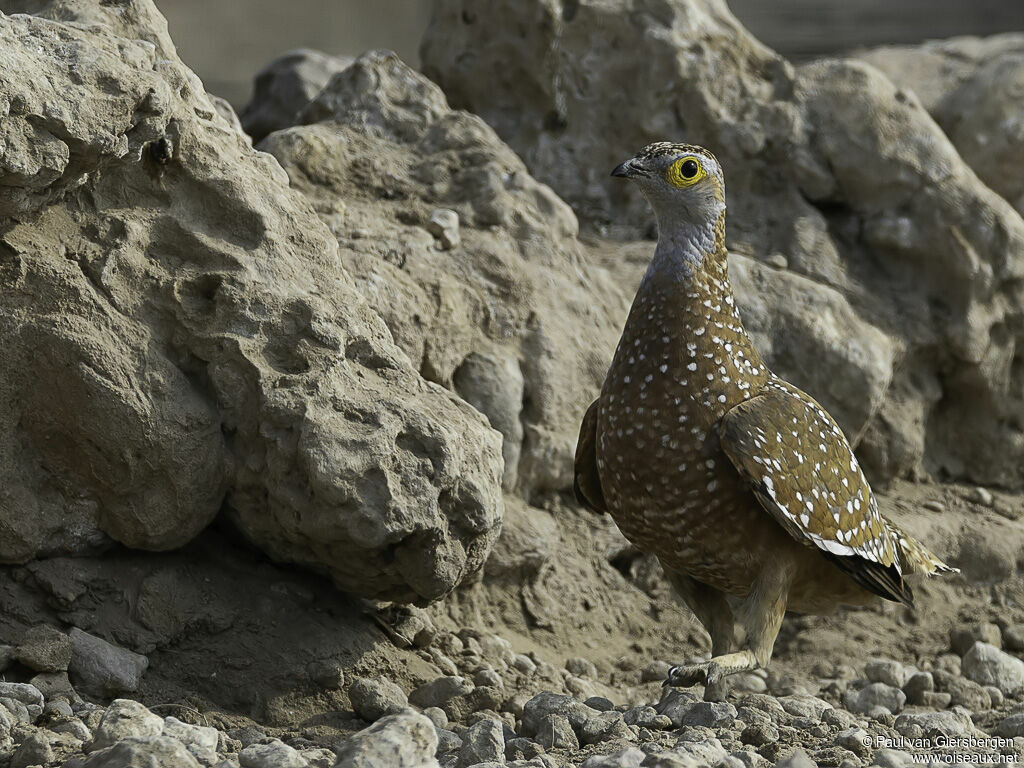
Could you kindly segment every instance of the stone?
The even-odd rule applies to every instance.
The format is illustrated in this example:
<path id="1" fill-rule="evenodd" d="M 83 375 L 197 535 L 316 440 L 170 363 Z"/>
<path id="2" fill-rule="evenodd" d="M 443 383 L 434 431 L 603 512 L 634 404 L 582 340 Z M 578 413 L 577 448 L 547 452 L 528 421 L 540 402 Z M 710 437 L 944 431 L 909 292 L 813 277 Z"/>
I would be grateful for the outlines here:
<path id="1" fill-rule="evenodd" d="M 221 116 L 196 77 L 179 59 L 151 0 L 131 0 L 131 12 L 100 4 L 47 6 L 37 15 L 0 16 L 0 44 L 8 77 L 0 88 L 0 102 L 23 105 L 5 120 L 0 157 L 0 322 L 3 339 L 0 400 L 19 403 L 18 413 L 0 410 L 0 426 L 11 439 L 0 446 L 0 478 L 10 530 L 0 543 L 0 560 L 23 563 L 42 552 L 85 553 L 114 540 L 134 549 L 165 550 L 183 546 L 223 509 L 240 532 L 271 558 L 322 572 L 347 592 L 362 598 L 424 603 L 446 594 L 482 566 L 501 529 L 501 438 L 475 409 L 423 377 L 354 282 L 334 235 L 273 159 L 258 151 Z M 56 307 L 70 322 L 54 325 L 50 320 Z"/>
<path id="2" fill-rule="evenodd" d="M 972 711 L 982 711 L 991 707 L 991 701 L 983 686 L 971 680 L 936 668 L 932 673 L 937 691 L 948 694 L 952 703 L 966 708 Z M 926 699 L 929 694 L 925 694 Z"/>
<path id="3" fill-rule="evenodd" d="M 0 697 L 0 716 L 5 724 L 9 728 L 18 725 L 28 725 L 32 723 L 33 718 L 30 716 L 28 708 L 21 702 L 10 698 Z"/>
<path id="4" fill-rule="evenodd" d="M 725 702 L 717 702 L 697 701 L 691 705 L 683 716 L 681 721 L 683 725 L 696 726 L 711 728 L 724 728 L 731 727 L 736 715 L 736 709 L 732 704 Z"/>
<path id="5" fill-rule="evenodd" d="M 438 764 L 435 758 L 438 742 L 436 731 L 430 720 L 415 712 L 408 710 L 401 713 L 385 717 L 337 745 L 338 761 L 333 768 L 376 768 L 387 765 L 391 768 L 437 768 Z"/>
<path id="6" fill-rule="evenodd" d="M 1000 721 L 993 732 L 995 735 L 1007 738 L 1012 738 L 1024 736 L 1024 713 L 1020 712 L 1016 712 L 1007 716 Z"/>
<path id="7" fill-rule="evenodd" d="M 532 739 L 519 737 L 506 740 L 505 756 L 507 760 L 529 760 L 538 756 L 544 754 L 544 748 Z"/>
<path id="8" fill-rule="evenodd" d="M 1020 159 L 1024 140 L 1019 129 L 1020 111 L 1016 102 L 1024 77 L 1024 37 L 1008 34 L 983 39 L 963 37 L 931 42 L 918 46 L 900 46 L 886 47 L 860 54 L 902 87 L 914 90 L 965 160 L 986 184 L 1003 196 L 1019 210 L 1024 212 L 1024 166 Z"/>
<path id="9" fill-rule="evenodd" d="M 257 142 L 274 131 L 294 125 L 297 115 L 327 84 L 331 77 L 351 64 L 352 58 L 328 55 L 312 49 L 296 49 L 283 54 L 269 63 L 255 76 L 252 97 L 240 116 L 241 123 L 245 131 Z"/>
<path id="10" fill-rule="evenodd" d="M 994 498 L 992 493 L 986 489 L 978 485 L 977 487 L 973 488 L 970 495 L 971 500 L 983 506 L 992 507 L 994 503 Z"/>
<path id="11" fill-rule="evenodd" d="M 826 710 L 832 709 L 832 705 L 823 700 L 808 694 L 794 694 L 786 696 L 779 697 L 778 702 L 785 712 L 796 717 L 804 717 L 817 721 L 821 719 Z"/>
<path id="12" fill-rule="evenodd" d="M 309 764 L 310 768 L 333 768 L 336 760 L 336 756 L 333 751 L 325 748 L 304 748 L 300 750 L 301 757 Z"/>
<path id="13" fill-rule="evenodd" d="M 536 664 L 527 656 L 523 654 L 515 654 L 512 664 L 514 668 L 526 675 L 532 675 L 536 670 Z"/>
<path id="14" fill-rule="evenodd" d="M 7 701 L 17 702 L 24 708 L 27 718 L 34 720 L 43 712 L 44 698 L 40 691 L 32 685 L 23 683 L 12 683 L 0 680 L 0 701 L 7 705 Z"/>
<path id="15" fill-rule="evenodd" d="M 890 713 L 894 714 L 901 711 L 906 702 L 906 696 L 901 689 L 877 682 L 869 684 L 858 692 L 848 691 L 844 698 L 844 706 L 853 713 L 870 715 L 877 708 L 881 708 Z"/>
<path id="16" fill-rule="evenodd" d="M 42 714 L 49 720 L 64 720 L 74 717 L 74 712 L 67 700 L 61 699 L 56 699 L 52 700 L 48 700 L 44 706 Z M 44 693 L 44 698 L 49 699 L 49 697 Z"/>
<path id="17" fill-rule="evenodd" d="M 566 660 L 565 666 L 567 671 L 576 676 L 596 680 L 598 676 L 598 672 L 596 666 L 590 661 L 584 658 L 578 657 L 574 657 Z"/>
<path id="18" fill-rule="evenodd" d="M 632 725 L 653 730 L 662 730 L 672 726 L 672 722 L 671 718 L 664 714 L 658 713 L 653 706 L 641 706 L 629 709 L 622 716 L 623 721 L 628 725 Z"/>
<path id="19" fill-rule="evenodd" d="M 428 718 L 438 728 L 446 728 L 449 722 L 447 716 L 443 710 L 438 707 L 428 707 L 423 709 L 422 714 Z"/>
<path id="20" fill-rule="evenodd" d="M 897 717 L 894 724 L 894 729 L 902 735 L 912 738 L 913 729 L 917 728 L 920 735 L 933 740 L 938 736 L 949 737 L 967 735 L 971 733 L 974 727 L 970 717 L 963 711 L 951 711 L 902 714 Z"/>
<path id="21" fill-rule="evenodd" d="M 765 679 L 756 674 L 744 673 L 738 673 L 730 676 L 729 685 L 730 690 L 739 693 L 767 693 L 767 683 Z"/>
<path id="22" fill-rule="evenodd" d="M 408 707 L 409 701 L 402 689 L 385 677 L 370 678 L 357 677 L 349 687 L 348 694 L 354 711 L 360 718 L 369 722 L 374 722 L 387 715 L 395 714 L 402 711 Z"/>
<path id="23" fill-rule="evenodd" d="M 67 701 L 79 701 L 80 697 L 74 689 L 66 672 L 44 672 L 31 677 L 29 683 L 39 690 L 46 700 L 61 699 Z"/>
<path id="24" fill-rule="evenodd" d="M 975 643 L 964 656 L 962 662 L 962 670 L 965 677 L 981 685 L 993 685 L 1006 695 L 1012 694 L 1024 687 L 1024 661 L 1002 651 L 994 646 L 979 641 Z"/>
<path id="25" fill-rule="evenodd" d="M 903 690 L 907 698 L 907 703 L 917 705 L 922 703 L 924 693 L 934 691 L 935 686 L 933 675 L 929 672 L 917 672 L 908 679 L 903 686 Z"/>
<path id="26" fill-rule="evenodd" d="M 503 487 L 527 498 L 545 490 L 568 490 L 580 415 L 598 390 L 607 363 L 597 361 L 592 350 L 613 347 L 630 297 L 607 268 L 587 262 L 573 211 L 548 188 L 533 179 L 522 162 L 479 117 L 450 108 L 441 90 L 390 52 L 367 52 L 331 81 L 300 115 L 300 125 L 269 135 L 258 147 L 274 156 L 289 175 L 292 188 L 306 196 L 337 237 L 347 269 L 400 346 L 428 379 L 452 390 L 486 416 L 490 425 L 502 433 Z M 426 229 L 432 214 L 442 208 L 458 214 L 461 244 L 439 257 L 434 236 Z"/>
<path id="27" fill-rule="evenodd" d="M 409 702 L 421 708 L 434 707 L 442 707 L 455 697 L 470 693 L 474 688 L 473 683 L 460 676 L 444 676 L 416 688 L 409 695 Z"/>
<path id="28" fill-rule="evenodd" d="M 583 721 L 578 730 L 580 742 L 585 745 L 620 739 L 630 741 L 634 740 L 634 732 L 625 721 L 622 713 L 614 711 L 604 711 L 590 717 Z M 640 727 L 652 727 L 660 730 L 671 725 L 671 720 L 664 715 L 656 714 L 648 722 L 647 726 L 641 725 Z"/>
<path id="29" fill-rule="evenodd" d="M 575 750 L 579 748 L 579 742 L 576 734 L 567 717 L 561 714 L 552 713 L 543 717 L 537 726 L 535 739 L 539 744 L 547 749 L 556 749 Z"/>
<path id="30" fill-rule="evenodd" d="M 866 757 L 871 753 L 870 738 L 868 732 L 861 728 L 857 727 L 840 731 L 836 736 L 834 742 L 836 745 L 848 750 L 860 757 Z"/>
<path id="31" fill-rule="evenodd" d="M 592 696 L 584 701 L 585 705 L 600 712 L 607 712 L 614 709 L 614 703 L 610 700 L 604 697 L 598 696 Z"/>
<path id="32" fill-rule="evenodd" d="M 308 677 L 317 685 L 328 690 L 337 690 L 342 688 L 345 683 L 344 668 L 340 662 L 332 659 L 327 659 L 311 662 L 307 665 L 306 670 Z"/>
<path id="33" fill-rule="evenodd" d="M 32 627 L 26 630 L 21 642 L 17 647 L 14 655 L 15 659 L 31 669 L 41 672 L 62 672 L 67 670 L 71 657 L 71 640 L 67 635 L 54 627 L 45 624 Z"/>
<path id="34" fill-rule="evenodd" d="M 211 766 L 217 762 L 217 751 L 219 739 L 218 731 L 214 728 L 207 726 L 202 726 L 185 723 L 172 716 L 164 717 L 162 735 L 173 738 L 182 743 L 195 758 L 203 765 Z"/>
<path id="35" fill-rule="evenodd" d="M 84 692 L 97 697 L 106 697 L 135 692 L 139 689 L 143 675 L 148 667 L 148 659 L 144 656 L 112 644 L 103 639 L 83 631 L 73 626 L 70 631 L 72 650 L 69 668 L 69 676 L 75 685 Z"/>
<path id="36" fill-rule="evenodd" d="M 477 639 L 484 659 L 496 669 L 502 671 L 508 668 L 514 660 L 515 654 L 509 641 L 495 634 L 487 632 L 481 632 Z"/>
<path id="37" fill-rule="evenodd" d="M 273 739 L 265 743 L 253 744 L 246 747 L 237 755 L 241 768 L 308 768 L 308 762 L 304 759 L 299 751 L 277 739 Z"/>
<path id="38" fill-rule="evenodd" d="M 997 708 L 1001 707 L 1004 701 L 1004 695 L 1000 689 L 992 685 L 984 685 L 983 689 L 987 695 L 988 694 L 992 708 Z"/>
<path id="39" fill-rule="evenodd" d="M 925 707 L 936 710 L 941 710 L 949 707 L 953 702 L 954 694 L 949 692 L 927 691 L 922 694 L 920 704 Z M 958 690 L 956 704 L 972 709 L 981 710 L 985 709 L 985 700 L 983 697 L 976 700 L 969 696 L 965 695 L 962 690 Z M 970 706 L 975 703 L 977 706 Z"/>
<path id="40" fill-rule="evenodd" d="M 1004 629 L 1002 635 L 1003 645 L 1006 650 L 1018 653 L 1024 651 L 1024 624 L 1013 624 Z"/>
<path id="41" fill-rule="evenodd" d="M 865 666 L 865 676 L 872 682 L 883 683 L 891 687 L 902 688 L 907 680 L 904 666 L 900 662 L 890 659 L 870 659 Z"/>
<path id="42" fill-rule="evenodd" d="M 473 682 L 476 687 L 503 687 L 504 684 L 500 676 L 492 669 L 487 668 L 477 671 L 473 676 Z"/>
<path id="43" fill-rule="evenodd" d="M 436 728 L 436 732 L 438 739 L 437 754 L 442 755 L 448 753 L 454 753 L 459 751 L 463 745 L 463 739 L 458 735 L 452 731 L 442 728 Z"/>
<path id="44" fill-rule="evenodd" d="M 94 733 L 94 738 L 88 748 L 90 752 L 110 747 L 126 739 L 152 739 L 162 735 L 164 724 L 163 720 L 138 702 L 126 699 L 115 699 L 106 709 Z"/>
<path id="45" fill-rule="evenodd" d="M 52 723 L 47 727 L 55 733 L 65 733 L 84 744 L 93 741 L 93 734 L 80 718 L 71 718 Z"/>
<path id="46" fill-rule="evenodd" d="M 436 628 L 428 613 L 421 608 L 413 605 L 401 605 L 393 604 L 386 610 L 377 612 L 378 618 L 382 620 L 393 640 L 401 647 L 415 646 L 421 648 L 426 648 L 431 645 L 437 633 Z"/>
<path id="47" fill-rule="evenodd" d="M 807 754 L 803 749 L 797 749 L 789 753 L 775 762 L 775 768 L 814 768 L 816 764 Z"/>
<path id="48" fill-rule="evenodd" d="M 466 730 L 462 737 L 463 743 L 459 753 L 459 758 L 462 764 L 467 766 L 479 763 L 491 761 L 504 763 L 505 757 L 505 741 L 501 722 L 485 718 L 480 720 Z"/>
<path id="49" fill-rule="evenodd" d="M 671 666 L 667 661 L 656 660 L 647 664 L 641 671 L 640 678 L 641 682 L 660 682 L 666 680 Z"/>
<path id="50" fill-rule="evenodd" d="M 996 648 L 1002 648 L 1002 639 L 999 627 L 991 622 L 980 622 L 964 627 L 950 629 L 950 647 L 954 652 L 962 657 L 971 649 L 975 642 L 980 642 L 988 644 Z"/>
<path id="51" fill-rule="evenodd" d="M 671 757 L 680 758 L 684 761 L 684 765 L 712 765 L 725 758 L 728 754 L 719 739 L 702 729 L 698 728 L 691 731 L 682 731 L 679 738 L 668 753 Z"/>
<path id="52" fill-rule="evenodd" d="M 10 768 L 28 768 L 29 766 L 48 765 L 55 761 L 55 756 L 49 739 L 45 731 L 36 731 L 23 740 L 10 759 Z"/>
<path id="53" fill-rule="evenodd" d="M 126 737 L 112 746 L 92 752 L 82 764 L 83 768 L 125 768 L 129 766 L 145 766 L 145 768 L 200 768 L 200 764 L 181 743 L 170 737 L 156 735 L 143 737 L 139 736 Z"/>
<path id="54" fill-rule="evenodd" d="M 908 768 L 914 764 L 913 757 L 910 753 L 900 750 L 885 748 L 875 750 L 872 754 L 872 763 L 882 768 Z"/>
<path id="55" fill-rule="evenodd" d="M 837 293 L 803 291 L 809 335 L 779 333 L 768 360 L 773 369 L 816 397 L 861 447 L 857 453 L 875 476 L 923 473 L 924 465 L 975 483 L 1020 487 L 1024 469 L 1016 459 L 1024 448 L 1024 437 L 1005 428 L 1007 416 L 1019 421 L 1024 405 L 1004 397 L 1006 380 L 1022 382 L 995 330 L 1021 313 L 1020 284 L 996 288 L 989 269 L 1009 277 L 1024 252 L 1024 221 L 1005 200 L 982 183 L 912 93 L 894 85 L 875 68 L 851 59 L 814 61 L 797 68 L 755 40 L 722 3 L 694 0 L 639 7 L 628 0 L 581 0 L 568 11 L 560 0 L 500 0 L 467 20 L 461 0 L 437 0 L 421 49 L 423 73 L 441 85 L 453 105 L 479 113 L 523 158 L 529 168 L 595 226 L 609 224 L 641 234 L 650 215 L 640 193 L 602 178 L 617 164 L 650 141 L 690 136 L 715 149 L 727 173 L 730 210 L 729 238 L 736 252 L 786 255 L 787 270 L 765 265 L 767 282 L 802 276 Z M 994 69 L 984 75 L 993 99 L 981 110 L 987 118 L 1012 114 L 1018 101 L 996 86 Z M 822 316 L 826 336 L 857 325 L 857 347 L 817 342 L 810 317 Z M 908 308 L 926 318 L 933 301 L 951 309 L 940 321 L 909 324 L 899 319 Z M 758 297 L 731 268 L 743 318 L 753 313 L 747 302 Z M 782 165 L 793 172 L 768 191 L 761 182 Z M 862 390 L 850 401 L 838 393 L 856 378 Z M 1001 71 L 1011 91 L 1018 78 L 1013 63 Z M 906 274 L 907 288 L 893 294 L 892 274 Z M 953 410 L 938 405 L 950 396 L 968 405 Z M 964 89 L 964 104 L 988 98 Z M 1020 166 L 1020 151 L 999 165 Z M 996 292 L 1015 309 L 994 305 Z M 665 88 L 636 88 L 636 83 L 663 83 Z M 644 120 L 622 121 L 620 114 L 644 115 Z M 786 313 L 774 296 L 770 308 Z M 867 315 L 853 309 L 871 304 Z"/>
<path id="56" fill-rule="evenodd" d="M 524 735 L 531 736 L 537 735 L 542 727 L 552 728 L 551 722 L 545 719 L 551 715 L 556 715 L 566 718 L 574 730 L 580 729 L 587 720 L 600 716 L 602 714 L 571 697 L 546 691 L 538 694 L 525 703 L 522 718 Z"/>
<path id="57" fill-rule="evenodd" d="M 779 737 L 779 730 L 770 724 L 754 723 L 744 728 L 740 735 L 740 742 L 756 747 L 764 746 L 766 744 L 778 741 Z"/>
<path id="58" fill-rule="evenodd" d="M 450 209 L 435 209 L 430 215 L 427 222 L 427 231 L 436 238 L 442 250 L 450 250 L 460 245 L 461 241 L 459 230 L 459 218 L 458 213 Z"/>
<path id="59" fill-rule="evenodd" d="M 584 760 L 579 768 L 639 768 L 646 756 L 643 751 L 635 747 L 628 747 L 613 754 L 607 755 L 593 755 Z"/>

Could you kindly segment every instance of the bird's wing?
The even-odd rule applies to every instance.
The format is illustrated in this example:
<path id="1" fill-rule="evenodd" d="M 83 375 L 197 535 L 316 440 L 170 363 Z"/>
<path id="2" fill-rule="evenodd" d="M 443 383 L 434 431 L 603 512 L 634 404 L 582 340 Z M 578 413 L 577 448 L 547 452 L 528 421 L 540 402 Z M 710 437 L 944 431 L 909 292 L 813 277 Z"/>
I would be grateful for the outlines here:
<path id="1" fill-rule="evenodd" d="M 890 527 L 879 511 L 875 499 L 850 446 L 837 424 L 814 399 L 787 383 L 776 379 L 759 395 L 731 409 L 722 419 L 720 431 L 722 449 L 749 484 L 763 507 L 797 540 L 815 546 L 867 590 L 891 600 L 912 604 L 912 590 L 905 584 Z"/>
<path id="2" fill-rule="evenodd" d="M 596 458 L 598 409 L 599 401 L 595 400 L 589 407 L 584 416 L 581 426 L 575 456 L 573 489 L 577 501 L 597 514 L 604 514 L 607 510 L 598 472 Z"/>

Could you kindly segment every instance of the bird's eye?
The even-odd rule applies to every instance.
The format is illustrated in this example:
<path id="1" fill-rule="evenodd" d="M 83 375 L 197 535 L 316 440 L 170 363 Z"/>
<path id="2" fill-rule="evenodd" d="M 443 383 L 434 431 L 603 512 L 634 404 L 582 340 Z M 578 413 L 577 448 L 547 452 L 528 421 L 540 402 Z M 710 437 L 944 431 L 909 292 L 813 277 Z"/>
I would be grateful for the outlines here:
<path id="1" fill-rule="evenodd" d="M 668 169 L 666 176 L 669 183 L 679 188 L 684 188 L 693 185 L 706 176 L 706 171 L 698 158 L 691 156 L 685 156 L 674 161 Z"/>

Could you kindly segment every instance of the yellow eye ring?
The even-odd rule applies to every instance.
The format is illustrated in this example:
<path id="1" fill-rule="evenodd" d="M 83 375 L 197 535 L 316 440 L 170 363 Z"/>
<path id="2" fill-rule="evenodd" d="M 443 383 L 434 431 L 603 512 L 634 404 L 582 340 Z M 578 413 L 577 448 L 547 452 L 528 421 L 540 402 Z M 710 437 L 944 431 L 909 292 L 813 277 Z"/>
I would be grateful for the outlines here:
<path id="1" fill-rule="evenodd" d="M 695 184 L 707 175 L 705 168 L 698 158 L 693 156 L 683 156 L 672 163 L 665 174 L 669 183 L 678 188 L 685 188 Z"/>

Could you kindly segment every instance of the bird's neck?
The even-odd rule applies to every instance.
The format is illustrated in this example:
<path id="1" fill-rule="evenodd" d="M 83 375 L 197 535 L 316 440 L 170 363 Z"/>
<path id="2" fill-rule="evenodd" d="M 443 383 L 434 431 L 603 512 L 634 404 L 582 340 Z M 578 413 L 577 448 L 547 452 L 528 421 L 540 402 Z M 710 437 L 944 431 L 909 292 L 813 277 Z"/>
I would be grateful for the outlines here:
<path id="1" fill-rule="evenodd" d="M 660 285 L 675 282 L 685 286 L 700 281 L 704 273 L 710 274 L 718 271 L 718 267 L 726 269 L 726 254 L 724 232 L 725 213 L 723 209 L 717 218 L 710 216 L 695 220 L 684 217 L 658 216 L 659 239 L 653 256 L 640 287 L 641 292 L 648 285 Z"/>
<path id="2" fill-rule="evenodd" d="M 741 323 L 729 278 L 727 252 L 724 241 L 724 210 L 713 224 L 703 225 L 681 222 L 662 229 L 654 256 L 637 292 L 624 331 L 624 338 L 641 336 L 648 333 L 651 323 L 670 328 L 690 329 L 672 340 L 671 345 L 685 345 L 689 342 L 699 342 L 699 346 L 708 348 L 723 343 L 721 339 L 728 335 L 733 345 L 742 350 L 749 360 L 760 359 Z"/>

